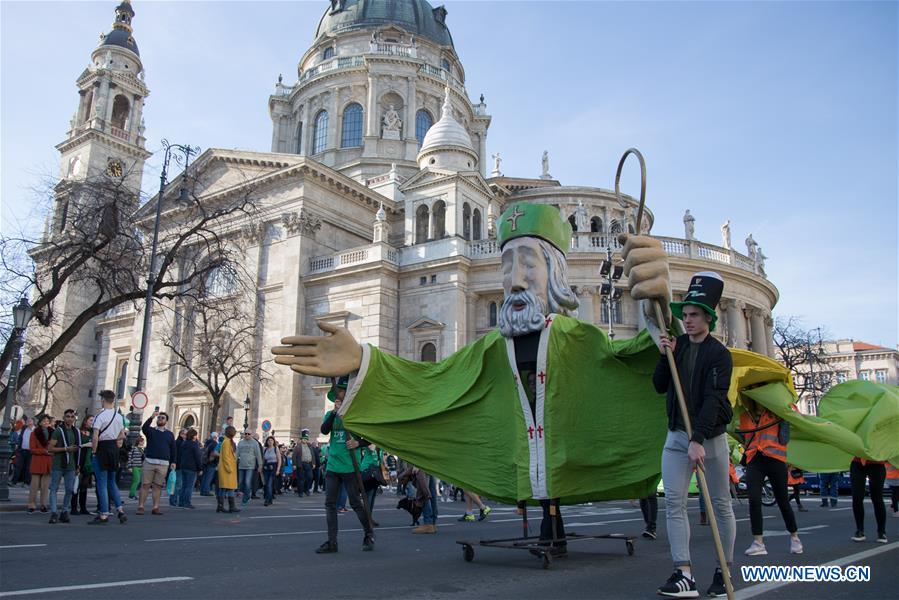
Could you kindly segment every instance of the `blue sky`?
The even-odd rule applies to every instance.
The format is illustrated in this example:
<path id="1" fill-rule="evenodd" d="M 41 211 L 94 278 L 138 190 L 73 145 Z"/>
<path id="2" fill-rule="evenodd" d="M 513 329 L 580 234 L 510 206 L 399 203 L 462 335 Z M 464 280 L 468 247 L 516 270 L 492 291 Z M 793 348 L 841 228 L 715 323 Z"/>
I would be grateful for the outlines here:
<path id="1" fill-rule="evenodd" d="M 507 175 L 537 176 L 542 150 L 549 149 L 551 173 L 565 185 L 612 187 L 618 157 L 631 145 L 641 149 L 649 162 L 648 204 L 656 216 L 655 234 L 683 236 L 683 210 L 691 208 L 699 240 L 720 244 L 719 224 L 730 218 L 737 249 L 750 231 L 768 256 L 768 274 L 782 293 L 775 314 L 803 316 L 808 327 L 823 326 L 834 336 L 897 345 L 897 4 L 890 2 L 447 2 L 447 23 L 464 66 L 471 99 L 484 92 L 493 121 L 488 138 L 488 153 L 500 152 Z M 156 152 L 162 139 L 208 147 L 270 151 L 271 126 L 266 103 L 280 72 L 290 83 L 328 2 L 170 2 L 134 0 L 134 27 L 151 92 L 145 108 L 148 148 Z M 58 144 L 78 103 L 74 81 L 87 64 L 100 32 L 109 31 L 116 2 L 1 2 L 0 7 L 0 186 L 3 229 L 32 225 L 33 188 L 44 175 L 58 173 Z M 151 193 L 158 179 L 158 155 L 149 161 L 143 185 Z M 638 180 L 630 173 L 623 181 L 624 191 L 637 192 Z"/>

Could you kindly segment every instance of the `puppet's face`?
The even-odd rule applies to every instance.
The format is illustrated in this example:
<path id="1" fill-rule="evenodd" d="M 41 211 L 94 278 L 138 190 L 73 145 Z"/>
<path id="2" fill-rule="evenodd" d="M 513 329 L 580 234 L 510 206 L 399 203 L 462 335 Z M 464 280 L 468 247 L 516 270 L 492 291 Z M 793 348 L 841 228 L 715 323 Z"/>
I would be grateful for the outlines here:
<path id="1" fill-rule="evenodd" d="M 504 246 L 501 260 L 503 279 L 504 299 L 499 318 L 499 322 L 502 335 L 506 337 L 514 337 L 541 330 L 549 307 L 549 267 L 543 250 L 537 238 L 529 237 L 520 237 L 509 241 Z"/>

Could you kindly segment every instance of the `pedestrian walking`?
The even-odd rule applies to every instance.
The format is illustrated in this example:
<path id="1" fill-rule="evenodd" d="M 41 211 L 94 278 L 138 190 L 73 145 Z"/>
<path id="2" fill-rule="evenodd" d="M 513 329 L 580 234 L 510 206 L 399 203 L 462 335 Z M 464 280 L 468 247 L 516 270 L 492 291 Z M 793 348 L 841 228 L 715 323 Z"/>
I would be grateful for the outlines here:
<path id="1" fill-rule="evenodd" d="M 87 510 L 87 495 L 93 479 L 92 454 L 91 444 L 93 415 L 86 415 L 80 425 L 81 446 L 77 456 L 77 463 L 79 471 L 78 478 L 77 494 L 73 496 L 71 503 L 71 515 L 87 515 L 91 513 Z"/>
<path id="2" fill-rule="evenodd" d="M 788 474 L 786 460 L 789 437 L 789 424 L 749 398 L 744 396 L 743 401 L 746 410 L 741 414 L 737 434 L 741 436 L 745 450 L 747 488 L 749 496 L 749 508 L 752 533 L 754 540 L 744 553 L 748 556 L 767 555 L 767 551 L 763 537 L 762 505 L 761 498 L 765 478 L 769 481 L 786 527 L 790 535 L 790 554 L 803 554 L 803 546 L 798 536 L 796 520 L 790 504 L 788 488 Z"/>
<path id="3" fill-rule="evenodd" d="M 30 470 L 31 454 L 30 444 L 35 425 L 33 418 L 27 417 L 23 428 L 20 433 L 19 447 L 16 459 L 16 472 L 13 481 L 15 483 L 20 482 L 26 486 L 30 486 L 31 478 Z"/>
<path id="4" fill-rule="evenodd" d="M 203 457 L 203 473 L 201 481 L 200 492 L 200 496 L 212 496 L 212 486 L 215 480 L 218 463 L 218 459 L 216 451 L 218 444 L 218 433 L 213 431 L 204 444 Z"/>
<path id="5" fill-rule="evenodd" d="M 337 538 L 338 529 L 337 498 L 341 484 L 345 486 L 350 504 L 355 512 L 364 531 L 362 550 L 367 551 L 374 550 L 374 536 L 369 517 L 366 513 L 362 503 L 355 465 L 361 463 L 361 452 L 359 448 L 369 444 L 364 440 L 354 439 L 344 428 L 338 413 L 346 392 L 348 379 L 345 375 L 335 382 L 328 394 L 328 399 L 334 403 L 334 407 L 326 413 L 321 429 L 321 434 L 330 435 L 329 450 L 325 480 L 326 499 L 325 503 L 328 534 L 328 540 L 316 549 L 316 553 L 332 553 L 338 551 Z M 355 458 L 350 453 L 355 453 Z"/>
<path id="6" fill-rule="evenodd" d="M 177 507 L 181 493 L 182 483 L 178 470 L 173 465 L 170 477 L 173 477 L 175 482 L 174 489 L 169 492 L 169 505 L 173 507 Z M 182 447 L 186 440 L 187 430 L 183 428 L 179 430 L 178 435 L 175 440 L 175 455 L 174 464 L 180 463 L 179 457 Z"/>
<path id="7" fill-rule="evenodd" d="M 315 475 L 318 467 L 316 458 L 317 454 L 316 449 L 310 443 L 310 433 L 308 429 L 302 429 L 300 443 L 294 448 L 294 464 L 297 476 L 297 494 L 301 496 L 309 496 L 313 488 L 315 481 Z"/>
<path id="8" fill-rule="evenodd" d="M 189 509 L 196 508 L 192 503 L 192 496 L 202 461 L 202 453 L 197 439 L 198 433 L 195 429 L 191 428 L 186 431 L 186 437 L 181 447 L 181 453 L 178 462 L 178 480 L 182 482 L 178 503 L 178 507 Z"/>
<path id="9" fill-rule="evenodd" d="M 96 480 L 98 500 L 98 514 L 90 524 L 104 525 L 108 522 L 111 511 L 111 502 L 114 506 L 120 523 L 126 523 L 127 519 L 116 482 L 119 448 L 124 443 L 125 431 L 121 415 L 115 409 L 115 393 L 111 390 L 102 390 L 99 394 L 104 409 L 95 417 L 92 426 L 92 437 L 93 469 Z"/>
<path id="10" fill-rule="evenodd" d="M 75 426 L 76 415 L 74 409 L 66 409 L 64 413 L 63 423 L 55 429 L 52 435 L 48 449 L 52 457 L 52 466 L 49 492 L 50 496 L 50 525 L 59 522 L 66 523 L 70 522 L 68 509 L 75 491 L 75 480 L 78 473 L 77 455 L 81 444 L 81 436 L 79 431 Z M 64 495 L 61 512 L 58 508 L 57 496 L 60 479 L 64 480 Z"/>
<path id="11" fill-rule="evenodd" d="M 852 510 L 857 530 L 851 539 L 856 542 L 862 542 L 866 540 L 864 523 L 865 513 L 864 509 L 865 485 L 867 479 L 868 489 L 873 507 L 877 529 L 877 536 L 876 541 L 883 544 L 887 543 L 886 528 L 886 511 L 883 496 L 883 490 L 886 477 L 886 469 L 884 463 L 879 461 L 869 461 L 855 456 L 850 466 L 850 474 L 852 493 Z"/>
<path id="12" fill-rule="evenodd" d="M 828 507 L 828 496 L 830 508 L 834 508 L 837 506 L 839 493 L 839 481 L 843 474 L 839 472 L 832 472 L 830 473 L 819 473 L 819 480 L 821 507 Z"/>
<path id="13" fill-rule="evenodd" d="M 50 440 L 54 430 L 51 426 L 51 419 L 49 415 L 40 415 L 37 419 L 37 424 L 30 436 L 30 486 L 28 502 L 28 514 L 34 513 L 37 507 L 36 502 L 39 493 L 40 496 L 40 511 L 46 513 L 48 509 L 48 495 L 52 464 L 52 458 L 49 452 Z"/>
<path id="14" fill-rule="evenodd" d="M 640 506 L 644 521 L 644 529 L 642 537 L 653 540 L 657 538 L 657 527 L 658 503 L 657 494 L 654 493 L 647 497 L 640 499 Z"/>
<path id="15" fill-rule="evenodd" d="M 473 492 L 463 490 L 463 495 L 466 502 L 466 509 L 464 515 L 457 520 L 465 522 L 482 521 L 493 511 L 490 507 L 485 505 L 479 495 Z M 476 518 L 472 509 L 476 504 L 479 510 L 479 514 Z M 452 496 L 456 496 L 454 492 Z"/>
<path id="16" fill-rule="evenodd" d="M 787 469 L 788 479 L 787 483 L 791 490 L 790 499 L 795 501 L 799 512 L 807 512 L 807 509 L 801 504 L 801 485 L 805 483 L 804 475 L 802 470 L 788 464 Z"/>
<path id="17" fill-rule="evenodd" d="M 272 436 L 269 436 L 266 441 L 263 453 L 264 500 L 264 506 L 268 506 L 272 504 L 274 499 L 274 491 L 275 481 L 282 468 L 281 452 L 278 447 L 276 439 Z"/>
<path id="18" fill-rule="evenodd" d="M 226 512 L 224 508 L 224 499 L 227 498 L 229 506 L 228 513 L 239 513 L 240 509 L 235 506 L 235 495 L 238 483 L 237 479 L 238 471 L 238 448 L 234 441 L 236 430 L 233 426 L 227 426 L 224 431 L 224 437 L 221 441 L 217 452 L 219 456 L 218 475 L 217 506 L 216 512 Z"/>
<path id="19" fill-rule="evenodd" d="M 142 468 L 144 457 L 144 447 L 143 437 L 139 436 L 136 441 L 135 445 L 130 449 L 128 457 L 128 466 L 132 476 L 132 480 L 129 492 L 129 499 L 136 499 L 141 484 L 142 474 Z"/>
<path id="20" fill-rule="evenodd" d="M 254 474 L 261 474 L 263 465 L 260 445 L 253 439 L 251 430 L 247 429 L 243 433 L 243 437 L 237 445 L 237 461 L 239 489 L 242 494 L 242 504 L 246 505 L 252 497 L 255 497 L 254 488 Z"/>
<path id="21" fill-rule="evenodd" d="M 889 462 L 885 463 L 886 471 L 886 483 L 889 485 L 891 493 L 891 510 L 893 517 L 899 517 L 899 468 L 897 468 Z"/>
<path id="22" fill-rule="evenodd" d="M 143 423 L 142 432 L 147 439 L 142 472 L 142 481 L 138 501 L 137 515 L 144 515 L 146 498 L 148 494 L 152 494 L 152 505 L 151 514 L 159 516 L 163 514 L 159 506 L 163 487 L 167 484 L 169 469 L 177 469 L 175 439 L 171 431 L 167 430 L 168 416 L 166 412 L 160 412 L 157 406 L 152 415 Z M 151 426 L 155 420 L 155 426 Z"/>
<path id="23" fill-rule="evenodd" d="M 710 517 L 716 518 L 728 567 L 732 566 L 736 524 L 732 508 L 728 475 L 729 453 L 725 430 L 732 417 L 732 409 L 727 397 L 732 371 L 732 358 L 726 347 L 709 333 L 715 329 L 717 318 L 715 309 L 722 295 L 724 282 L 716 272 L 701 272 L 692 277 L 685 301 L 670 303 L 673 314 L 683 322 L 685 334 L 673 339 L 663 334 L 660 340 L 661 356 L 653 376 L 654 387 L 660 393 L 666 393 L 668 432 L 662 455 L 662 475 L 664 483 L 667 533 L 675 571 L 658 590 L 659 595 L 674 597 L 698 597 L 689 548 L 690 529 L 687 513 L 688 489 L 694 470 L 703 468 L 712 504 Z M 687 437 L 685 421 L 679 409 L 672 375 L 665 354 L 666 347 L 672 350 L 692 427 L 692 437 Z M 727 594 L 720 566 L 715 571 L 707 593 L 714 596 Z"/>

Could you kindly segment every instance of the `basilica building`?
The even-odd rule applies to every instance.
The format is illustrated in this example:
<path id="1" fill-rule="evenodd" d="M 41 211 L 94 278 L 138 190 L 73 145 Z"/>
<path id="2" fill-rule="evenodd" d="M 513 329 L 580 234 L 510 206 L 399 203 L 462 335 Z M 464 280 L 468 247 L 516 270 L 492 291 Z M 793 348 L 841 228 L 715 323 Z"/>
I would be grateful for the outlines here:
<path id="1" fill-rule="evenodd" d="M 190 170 L 200 198 L 250 189 L 260 209 L 252 221 L 233 225 L 255 285 L 255 345 L 262 358 L 286 335 L 317 334 L 320 321 L 347 327 L 357 340 L 415 361 L 439 361 L 496 327 L 502 296 L 499 249 L 495 240 L 496 221 L 505 209 L 519 202 L 554 204 L 574 228 L 568 260 L 570 282 L 580 300 L 579 318 L 620 337 L 633 337 L 642 326 L 636 302 L 630 298 L 625 279 L 613 280 L 621 257 L 616 234 L 637 229 L 652 233 L 653 215 L 647 211 L 641 224 L 635 223 L 637 200 L 608 190 L 554 179 L 545 149 L 534 148 L 535 163 L 543 155 L 540 174 L 506 174 L 497 149 L 488 150 L 488 132 L 493 120 L 483 96 L 472 99 L 466 88 L 466 74 L 453 43 L 447 10 L 423 0 L 329 0 L 318 23 L 308 23 L 312 42 L 297 64 L 296 79 L 280 77 L 267 101 L 272 123 L 271 152 L 210 148 L 192 160 Z M 77 112 L 61 145 L 63 178 L 77 178 L 92 170 L 127 173 L 134 190 L 140 189 L 145 151 L 142 107 L 148 91 L 132 24 L 134 10 L 127 0 L 117 7 L 115 25 L 94 51 L 89 65 L 76 81 L 79 91 Z M 677 298 L 684 294 L 693 272 L 715 269 L 728 281 L 715 334 L 729 346 L 774 356 L 771 313 L 779 290 L 766 278 L 762 253 L 750 244 L 745 254 L 733 249 L 727 230 L 722 246 L 694 239 L 691 218 L 686 214 L 684 238 L 661 238 L 670 260 L 672 289 Z M 81 350 L 72 357 L 87 374 L 71 395 L 53 399 L 53 415 L 71 405 L 95 411 L 98 389 L 115 389 L 127 413 L 129 386 L 134 385 L 142 326 L 142 312 L 124 304 L 85 327 L 76 343 Z M 279 437 L 296 438 L 301 427 L 317 430 L 327 406 L 328 382 L 269 365 L 270 377 L 241 379 L 230 388 L 220 413 L 243 423 L 245 398 L 249 397 L 247 417 L 252 429 L 267 421 Z M 211 422 L 211 398 L 184 370 L 166 368 L 174 359 L 157 338 L 161 326 L 154 317 L 147 390 L 151 404 L 168 411 L 174 427 L 193 425 L 204 435 L 221 424 Z M 154 212 L 156 199 L 139 210 Z M 175 183 L 165 193 L 178 196 Z M 600 271 L 611 258 L 607 276 Z"/>

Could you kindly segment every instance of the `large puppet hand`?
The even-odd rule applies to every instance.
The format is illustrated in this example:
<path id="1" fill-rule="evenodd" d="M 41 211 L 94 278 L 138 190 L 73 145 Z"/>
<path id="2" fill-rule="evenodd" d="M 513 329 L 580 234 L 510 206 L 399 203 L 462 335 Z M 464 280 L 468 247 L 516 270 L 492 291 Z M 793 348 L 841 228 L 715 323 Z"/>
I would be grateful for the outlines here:
<path id="1" fill-rule="evenodd" d="M 322 377 L 336 377 L 357 371 L 361 365 L 362 349 L 347 329 L 319 321 L 318 327 L 330 335 L 320 336 L 294 336 L 282 338 L 282 346 L 272 348 L 276 363 L 288 366 L 297 373 Z"/>
<path id="2" fill-rule="evenodd" d="M 650 323 L 662 330 L 666 329 L 671 317 L 669 305 L 671 295 L 669 279 L 669 269 L 667 256 L 659 240 L 649 236 L 641 236 L 622 234 L 618 239 L 623 245 L 624 272 L 628 277 L 631 298 L 642 301 L 644 313 Z M 665 323 L 656 323 L 656 316 L 652 301 L 658 301 L 664 315 Z"/>

